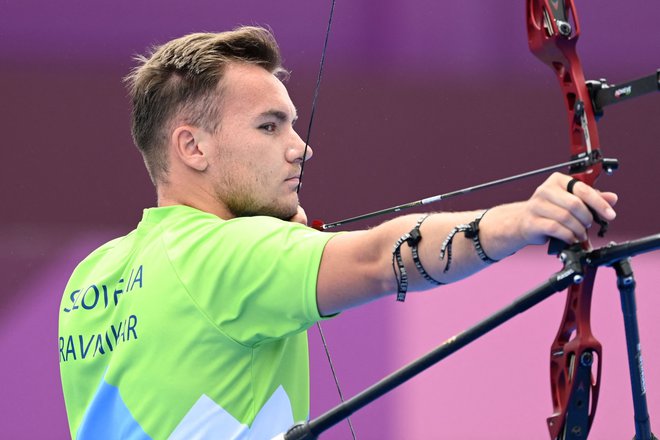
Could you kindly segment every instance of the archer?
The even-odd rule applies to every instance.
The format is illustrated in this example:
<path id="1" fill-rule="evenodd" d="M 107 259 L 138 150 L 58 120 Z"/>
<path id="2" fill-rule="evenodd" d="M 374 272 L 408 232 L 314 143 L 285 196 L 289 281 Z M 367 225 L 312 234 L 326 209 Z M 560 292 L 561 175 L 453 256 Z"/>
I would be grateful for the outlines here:
<path id="1" fill-rule="evenodd" d="M 272 437 L 309 415 L 309 379 L 306 330 L 315 322 L 382 297 L 394 295 L 403 302 L 406 293 L 458 281 L 529 245 L 544 244 L 550 236 L 568 243 L 583 242 L 596 214 L 604 220 L 613 220 L 616 194 L 598 191 L 563 174 L 552 174 L 528 200 L 479 211 L 402 216 L 371 229 L 337 234 L 310 229 L 297 195 L 302 164 L 313 156 L 293 127 L 298 115 L 282 80 L 288 74 L 281 64 L 279 50 L 271 34 L 262 28 L 244 27 L 225 33 L 188 35 L 153 49 L 126 78 L 133 105 L 133 136 L 157 191 L 157 207 L 147 209 L 135 230 L 100 247 L 79 264 L 66 287 L 60 312 L 60 338 L 76 340 L 77 335 L 98 334 L 104 347 L 113 342 L 107 328 L 132 316 L 134 338 L 98 356 L 61 361 L 61 374 L 71 433 L 75 438 L 94 438 L 99 431 L 107 437 L 186 438 L 194 435 L 215 438 Z M 70 312 L 71 293 L 86 286 L 106 285 L 113 290 L 131 268 L 141 267 L 140 287 L 110 307 Z"/>

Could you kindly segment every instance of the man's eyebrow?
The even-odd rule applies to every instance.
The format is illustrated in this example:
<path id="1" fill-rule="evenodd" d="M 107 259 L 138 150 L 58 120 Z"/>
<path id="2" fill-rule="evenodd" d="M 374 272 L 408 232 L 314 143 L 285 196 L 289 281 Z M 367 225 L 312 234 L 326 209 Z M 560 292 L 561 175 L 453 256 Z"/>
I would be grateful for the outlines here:
<path id="1" fill-rule="evenodd" d="M 289 116 L 288 113 L 278 110 L 273 109 L 263 112 L 257 116 L 260 118 L 273 117 L 283 122 L 289 120 Z M 298 118 L 297 111 L 296 113 L 294 108 L 294 115 L 291 122 L 295 123 Z"/>

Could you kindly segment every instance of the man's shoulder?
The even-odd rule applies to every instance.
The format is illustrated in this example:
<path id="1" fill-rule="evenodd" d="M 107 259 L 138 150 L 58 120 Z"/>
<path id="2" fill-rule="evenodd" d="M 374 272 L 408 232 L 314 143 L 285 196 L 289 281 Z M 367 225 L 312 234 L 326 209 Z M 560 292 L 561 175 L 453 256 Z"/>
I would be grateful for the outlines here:
<path id="1" fill-rule="evenodd" d="M 216 241 L 224 243 L 231 242 L 241 242 L 245 244 L 262 241 L 270 237 L 281 234 L 287 234 L 292 231 L 306 231 L 313 234 L 318 232 L 303 225 L 282 220 L 274 217 L 261 216 L 238 217 L 230 219 L 223 219 L 209 213 L 186 207 L 179 207 L 178 209 L 167 212 L 156 212 L 149 220 L 160 230 L 163 240 L 167 245 L 203 241 L 208 243 Z"/>
<path id="2" fill-rule="evenodd" d="M 134 230 L 127 234 L 113 239 L 101 245 L 92 251 L 82 260 L 78 264 L 74 270 L 72 276 L 83 272 L 87 272 L 98 267 L 102 262 L 106 262 L 116 254 L 116 250 L 126 246 L 128 242 L 132 241 L 136 231 Z"/>

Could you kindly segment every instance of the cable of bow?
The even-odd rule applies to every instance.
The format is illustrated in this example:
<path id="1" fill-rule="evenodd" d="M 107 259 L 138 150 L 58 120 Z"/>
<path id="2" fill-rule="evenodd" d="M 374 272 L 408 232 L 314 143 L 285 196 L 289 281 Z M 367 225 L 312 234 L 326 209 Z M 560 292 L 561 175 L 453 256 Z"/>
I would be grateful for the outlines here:
<path id="1" fill-rule="evenodd" d="M 566 304 L 562 320 L 551 348 L 550 359 L 550 368 L 553 414 L 546 420 L 552 440 L 585 439 L 593 422 L 599 395 L 602 356 L 601 345 L 592 334 L 590 323 L 591 298 L 596 269 L 591 267 L 584 267 L 584 283 L 568 287 Z M 559 81 L 568 115 L 570 150 L 573 158 L 590 157 L 589 165 L 570 168 L 570 175 L 591 187 L 603 170 L 595 114 L 575 47 L 581 31 L 573 0 L 527 0 L 526 8 L 528 39 L 531 51 L 554 71 Z M 583 249 L 590 250 L 592 245 L 588 240 L 580 244 Z"/>
<path id="2" fill-rule="evenodd" d="M 332 0 L 324 41 L 319 68 L 316 84 L 314 90 L 312 103 L 310 113 L 310 117 L 308 125 L 298 184 L 295 192 L 300 193 L 303 177 L 305 164 L 310 141 L 314 118 L 318 100 L 325 62 L 330 33 L 335 9 L 336 0 Z M 324 333 L 321 324 L 317 320 L 316 324 L 335 384 L 341 403 L 345 401 L 339 381 Z M 350 417 L 347 417 L 347 421 L 353 440 L 356 440 L 356 434 Z"/>

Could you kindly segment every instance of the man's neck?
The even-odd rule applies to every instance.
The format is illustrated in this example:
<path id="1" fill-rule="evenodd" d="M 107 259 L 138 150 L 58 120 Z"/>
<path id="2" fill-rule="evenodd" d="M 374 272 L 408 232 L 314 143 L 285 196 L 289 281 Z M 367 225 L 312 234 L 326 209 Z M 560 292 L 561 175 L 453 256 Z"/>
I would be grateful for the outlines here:
<path id="1" fill-rule="evenodd" d="M 215 197 L 207 191 L 200 190 L 201 187 L 176 189 L 169 184 L 164 184 L 157 187 L 157 203 L 158 207 L 181 205 L 187 206 L 216 215 L 220 218 L 227 220 L 236 217 Z"/>

